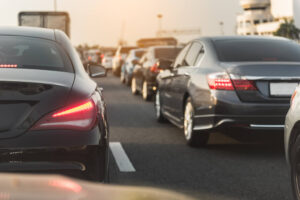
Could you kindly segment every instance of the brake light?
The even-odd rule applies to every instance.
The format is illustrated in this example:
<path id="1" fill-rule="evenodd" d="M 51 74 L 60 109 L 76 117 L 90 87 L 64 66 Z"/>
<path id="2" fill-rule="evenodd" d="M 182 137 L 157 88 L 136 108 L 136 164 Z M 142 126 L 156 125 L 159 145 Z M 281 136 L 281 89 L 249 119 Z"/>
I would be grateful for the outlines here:
<path id="1" fill-rule="evenodd" d="M 216 73 L 208 75 L 207 80 L 208 80 L 208 84 L 210 88 L 210 89 L 215 90 L 234 90 L 234 88 L 231 81 L 229 75 L 225 73 Z"/>
<path id="2" fill-rule="evenodd" d="M 217 90 L 233 90 L 242 91 L 257 90 L 257 88 L 255 85 L 254 81 L 242 79 L 234 77 L 233 79 L 230 78 L 228 74 L 224 72 L 225 73 L 216 73 L 208 75 L 208 82 L 210 89 Z"/>
<path id="3" fill-rule="evenodd" d="M 31 130 L 40 130 L 57 129 L 61 129 L 78 130 L 85 131 L 89 130 L 93 128 L 95 124 L 97 116 L 97 109 L 93 100 L 89 100 L 72 106 L 64 108 L 49 114 L 44 117 L 35 124 Z"/>
<path id="4" fill-rule="evenodd" d="M 297 90 L 295 90 L 291 98 L 290 104 L 293 105 L 293 102 L 296 96 L 297 92 Z"/>
<path id="5" fill-rule="evenodd" d="M 16 68 L 19 66 L 16 64 L 0 64 L 0 68 Z"/>
<path id="6" fill-rule="evenodd" d="M 159 73 L 160 71 L 159 64 L 157 63 L 155 63 L 150 69 L 151 72 L 155 73 Z"/>

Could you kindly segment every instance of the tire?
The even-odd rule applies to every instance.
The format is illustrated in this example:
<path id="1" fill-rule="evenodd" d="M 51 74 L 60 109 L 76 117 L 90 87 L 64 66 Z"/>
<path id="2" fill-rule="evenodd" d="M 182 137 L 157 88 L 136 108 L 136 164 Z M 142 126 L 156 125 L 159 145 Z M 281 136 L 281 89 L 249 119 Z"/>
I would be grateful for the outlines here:
<path id="1" fill-rule="evenodd" d="M 109 181 L 109 160 L 108 147 L 104 148 L 97 148 L 91 151 L 89 157 L 91 157 L 91 158 L 86 166 L 86 172 L 85 170 L 86 178 L 87 180 L 95 182 L 101 182 L 108 183 Z"/>
<path id="2" fill-rule="evenodd" d="M 291 174 L 291 180 L 292 188 L 294 199 L 299 200 L 300 200 L 300 167 L 299 169 L 300 161 L 299 157 L 300 155 L 300 135 L 298 135 L 294 143 L 291 148 L 291 152 L 290 161 L 291 171 L 290 176 Z"/>
<path id="3" fill-rule="evenodd" d="M 124 73 L 121 72 L 120 77 L 120 79 L 121 83 L 125 84 L 125 77 Z"/>
<path id="4" fill-rule="evenodd" d="M 132 79 L 131 86 L 131 90 L 132 94 L 137 95 L 138 94 L 136 80 L 134 76 Z"/>
<path id="5" fill-rule="evenodd" d="M 157 90 L 157 92 L 155 96 L 154 106 L 155 108 L 155 115 L 157 122 L 162 123 L 166 121 L 165 117 L 164 117 L 162 112 L 161 109 L 161 103 L 159 90 Z"/>
<path id="6" fill-rule="evenodd" d="M 152 95 L 150 95 L 148 89 L 148 85 L 147 81 L 143 81 L 142 92 L 142 96 L 143 100 L 148 101 L 151 99 Z"/>
<path id="7" fill-rule="evenodd" d="M 190 96 L 186 101 L 184 113 L 184 134 L 186 141 L 187 145 L 191 146 L 192 147 L 202 147 L 206 146 L 209 139 L 209 133 L 207 132 L 203 132 L 195 131 L 193 130 L 194 124 L 194 108 Z"/>
<path id="8" fill-rule="evenodd" d="M 125 76 L 125 85 L 127 86 L 131 86 L 131 82 L 128 76 L 129 75 Z"/>

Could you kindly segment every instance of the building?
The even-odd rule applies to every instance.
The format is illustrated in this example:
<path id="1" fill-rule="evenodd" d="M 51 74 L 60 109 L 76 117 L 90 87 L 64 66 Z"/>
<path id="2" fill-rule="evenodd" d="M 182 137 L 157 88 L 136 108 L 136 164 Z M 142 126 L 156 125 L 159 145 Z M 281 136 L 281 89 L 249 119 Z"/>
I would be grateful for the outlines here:
<path id="1" fill-rule="evenodd" d="M 284 19 L 293 20 L 295 21 L 296 26 L 300 28 L 300 12 L 296 12 L 300 10 L 300 0 L 240 0 L 240 3 L 243 8 L 243 13 L 237 16 L 237 35 L 273 35 L 274 32 L 277 31 L 280 26 L 280 24 L 284 22 Z"/>

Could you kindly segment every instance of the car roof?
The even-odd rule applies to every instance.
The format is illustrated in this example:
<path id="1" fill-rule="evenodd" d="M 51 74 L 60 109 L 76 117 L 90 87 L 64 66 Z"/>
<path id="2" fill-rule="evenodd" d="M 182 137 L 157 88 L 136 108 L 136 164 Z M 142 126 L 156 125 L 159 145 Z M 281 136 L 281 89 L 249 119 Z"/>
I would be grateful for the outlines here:
<path id="1" fill-rule="evenodd" d="M 160 46 L 153 46 L 148 48 L 151 49 L 163 49 L 166 48 L 164 49 L 169 48 L 182 48 L 182 46 L 174 45 L 163 45 L 165 46 L 162 45 Z"/>
<path id="2" fill-rule="evenodd" d="M 198 40 L 210 41 L 227 40 L 254 40 L 252 39 L 261 40 L 283 40 L 288 41 L 290 40 L 282 37 L 270 36 L 215 36 L 213 37 L 202 37 L 195 39 Z"/>
<path id="3" fill-rule="evenodd" d="M 55 36 L 54 29 L 50 29 L 34 27 L 19 27 L 15 26 L 17 27 L 0 27 L 0 35 L 15 36 L 22 36 L 29 37 L 40 38 L 50 40 L 55 40 Z"/>

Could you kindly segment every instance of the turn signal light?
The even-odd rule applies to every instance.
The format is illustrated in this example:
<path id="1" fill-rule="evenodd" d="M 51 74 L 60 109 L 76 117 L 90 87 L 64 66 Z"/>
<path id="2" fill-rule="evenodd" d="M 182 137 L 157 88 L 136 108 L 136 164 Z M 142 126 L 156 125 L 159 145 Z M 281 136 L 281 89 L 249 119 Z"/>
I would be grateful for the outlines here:
<path id="1" fill-rule="evenodd" d="M 93 128 L 95 124 L 97 116 L 97 109 L 93 100 L 92 99 L 87 101 L 86 101 L 75 105 L 64 108 L 57 111 L 49 114 L 44 117 L 35 124 L 31 130 L 38 130 L 59 129 L 63 129 L 76 130 L 87 131 Z"/>

